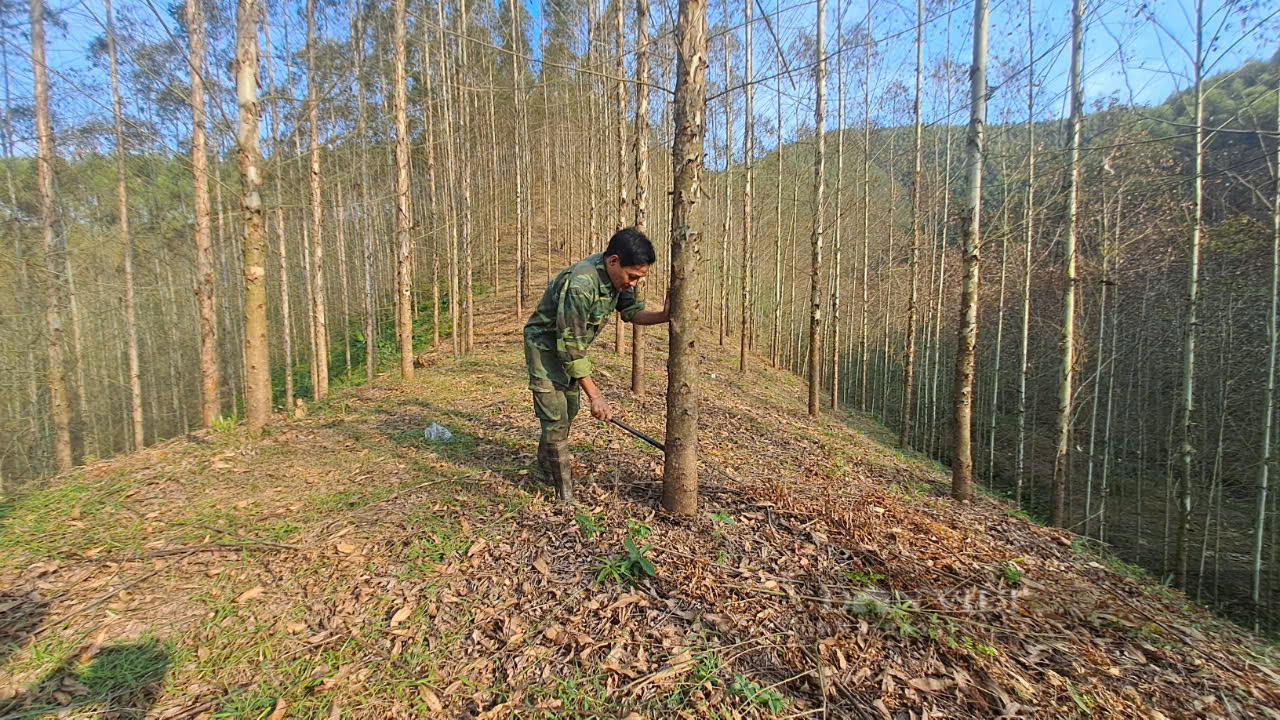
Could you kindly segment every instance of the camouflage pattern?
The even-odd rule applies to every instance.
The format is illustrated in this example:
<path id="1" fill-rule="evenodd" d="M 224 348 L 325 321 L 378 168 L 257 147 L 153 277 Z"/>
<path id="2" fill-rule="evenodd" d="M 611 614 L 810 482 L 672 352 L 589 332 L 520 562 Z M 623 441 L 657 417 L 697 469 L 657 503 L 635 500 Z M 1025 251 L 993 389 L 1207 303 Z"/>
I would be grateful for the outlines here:
<path id="1" fill-rule="evenodd" d="M 576 389 L 576 378 L 591 376 L 592 366 L 586 351 L 616 309 L 624 322 L 631 322 L 637 313 L 644 309 L 644 303 L 636 299 L 634 289 L 629 289 L 620 293 L 614 288 L 605 268 L 603 253 L 596 253 L 562 270 L 549 284 L 524 329 L 525 351 L 529 375 L 529 389 L 536 394 Z"/>

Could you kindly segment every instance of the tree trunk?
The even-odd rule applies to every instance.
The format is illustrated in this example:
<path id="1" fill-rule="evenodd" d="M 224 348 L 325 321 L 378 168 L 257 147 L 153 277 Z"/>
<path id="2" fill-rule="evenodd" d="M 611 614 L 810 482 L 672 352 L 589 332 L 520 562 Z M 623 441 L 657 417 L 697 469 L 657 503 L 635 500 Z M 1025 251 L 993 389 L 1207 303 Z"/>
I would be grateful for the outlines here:
<path id="1" fill-rule="evenodd" d="M 1060 345 L 1061 363 L 1059 378 L 1057 437 L 1052 484 L 1051 524 L 1061 527 L 1066 523 L 1066 495 L 1069 482 L 1069 462 L 1074 371 L 1074 342 L 1075 298 L 1077 278 L 1076 269 L 1076 244 L 1078 224 L 1078 205 L 1080 170 L 1081 129 L 1083 108 L 1081 82 L 1082 77 L 1083 27 L 1083 0 L 1073 0 L 1073 18 L 1070 78 L 1070 110 L 1069 127 L 1070 147 L 1068 177 L 1068 200 L 1063 260 L 1065 287 Z"/>
<path id="2" fill-rule="evenodd" d="M 636 75 L 636 96 L 634 150 L 635 165 L 634 226 L 642 232 L 647 230 L 647 207 L 649 176 L 648 159 L 649 65 L 648 46 L 650 42 L 648 31 L 649 0 L 636 0 L 636 23 L 635 27 L 636 47 L 635 71 Z M 643 326 L 632 323 L 632 367 L 631 390 L 637 397 L 645 393 L 645 359 Z"/>
<path id="3" fill-rule="evenodd" d="M 867 394 L 869 377 L 868 370 L 870 358 L 869 354 L 868 311 L 870 306 L 869 295 L 870 182 L 871 85 L 870 85 L 873 44 L 871 40 L 872 0 L 867 0 L 867 12 L 864 27 L 864 120 L 862 156 L 862 202 L 863 206 L 861 276 L 861 286 L 859 360 L 859 409 L 866 412 L 868 408 Z"/>
<path id="4" fill-rule="evenodd" d="M 813 222 L 811 239 L 810 294 L 808 375 L 808 412 L 810 416 L 817 416 L 819 412 L 820 361 L 821 293 L 820 275 L 822 259 L 822 244 L 824 228 L 825 203 L 825 95 L 826 73 L 825 38 L 825 0 L 817 0 L 817 12 L 815 84 L 816 90 Z"/>
<path id="5" fill-rule="evenodd" d="M 1032 249 L 1035 229 L 1034 200 L 1035 176 L 1035 125 L 1034 106 L 1035 84 L 1033 2 L 1028 0 L 1027 7 L 1028 68 L 1026 133 L 1028 178 L 1024 206 L 1024 252 L 1020 344 L 1015 472 L 1015 505 L 1022 508 L 1022 494 L 1025 483 L 1027 388 L 1029 357 L 1029 339 L 1031 300 Z"/>
<path id="6" fill-rule="evenodd" d="M 523 165 L 524 157 L 521 127 L 523 115 L 521 103 L 520 68 L 523 61 L 520 56 L 522 51 L 519 45 L 521 35 L 517 0 L 510 0 L 509 7 L 512 32 L 512 84 L 513 96 L 512 100 L 516 126 L 513 136 L 514 142 L 513 154 L 515 206 L 516 266 L 516 310 L 517 320 L 525 320 L 523 303 L 526 292 L 527 277 L 525 237 L 525 227 L 529 220 L 524 213 L 524 204 Z"/>
<path id="7" fill-rule="evenodd" d="M 278 115 L 279 99 L 274 81 L 274 63 L 271 57 L 271 48 L 269 14 L 264 2 L 262 9 L 262 18 L 264 46 L 267 54 L 266 65 L 268 78 L 269 94 L 276 99 L 271 105 L 271 128 L 272 148 L 275 159 L 274 185 L 275 209 L 274 213 L 278 246 L 278 256 L 280 279 L 280 309 L 282 321 L 281 339 L 283 344 L 285 392 L 284 404 L 287 413 L 291 413 L 294 405 L 293 357 L 288 262 L 281 182 L 284 166 Z M 359 53 L 357 53 L 357 76 L 359 76 Z M 361 94 L 361 107 L 363 110 L 363 98 Z"/>
<path id="8" fill-rule="evenodd" d="M 430 55 L 426 32 L 423 32 L 422 57 L 422 74 L 426 90 L 424 101 L 427 122 L 425 127 L 426 141 L 425 154 L 429 196 L 430 221 L 429 226 L 432 239 L 432 350 L 439 347 L 439 262 L 440 258 L 439 247 L 443 234 L 439 222 L 441 216 L 436 174 L 435 145 L 435 120 L 432 76 L 430 70 Z M 519 175 L 517 171 L 517 200 L 519 197 Z M 519 288 L 516 307 L 520 311 Z"/>
<path id="9" fill-rule="evenodd" d="M 748 329 L 752 324 L 752 283 L 751 272 L 755 265 L 753 253 L 753 225 L 754 215 L 753 200 L 754 178 L 754 114 L 753 97 L 754 93 L 752 28 L 753 20 L 753 0 L 744 0 L 745 22 L 745 64 L 744 157 L 745 173 L 743 191 L 743 237 L 741 279 L 741 312 L 738 374 L 746 374 L 748 345 L 752 334 Z"/>
<path id="10" fill-rule="evenodd" d="M 126 154 L 124 142 L 122 113 L 118 79 L 118 65 L 113 12 L 110 0 L 104 0 L 106 20 L 106 35 L 112 96 L 113 126 L 114 130 L 117 167 L 117 197 L 120 233 L 123 246 L 123 264 L 128 372 L 130 395 L 130 414 L 132 438 L 132 449 L 137 450 L 145 446 L 145 433 L 139 363 L 132 239 L 129 232 L 128 201 L 125 160 Z"/>
<path id="11" fill-rule="evenodd" d="M 1195 55 L 1193 64 L 1195 116 L 1194 182 L 1193 187 L 1194 219 L 1188 252 L 1188 268 L 1182 381 L 1181 386 L 1181 472 L 1178 479 L 1177 496 L 1178 517 L 1177 521 L 1175 585 L 1186 590 L 1189 555 L 1189 543 L 1192 502 L 1194 411 L 1195 346 L 1198 318 L 1198 290 L 1201 237 L 1203 222 L 1204 93 L 1202 79 L 1204 66 L 1203 29 L 1203 0 L 1196 0 Z"/>
<path id="12" fill-rule="evenodd" d="M 781 365 L 783 339 L 781 329 L 783 304 L 782 273 L 782 217 L 784 154 L 784 141 L 782 109 L 781 79 L 775 92 L 776 106 L 776 165 L 777 169 L 776 184 L 776 199 L 775 232 L 773 322 L 770 354 L 772 365 L 776 368 Z M 777 67 L 782 67 L 781 49 L 775 45 L 775 63 Z"/>
<path id="13" fill-rule="evenodd" d="M 668 370 L 666 449 L 662 505 L 669 511 L 690 516 L 697 511 L 698 374 L 697 335 L 700 309 L 698 298 L 698 268 L 700 260 L 700 233 L 692 227 L 693 213 L 700 191 L 706 101 L 705 91 L 707 35 L 706 24 L 706 0 L 680 0 L 676 29 L 677 69 L 675 92 L 675 135 L 673 143 L 673 178 L 671 237 L 671 336 Z"/>
<path id="14" fill-rule="evenodd" d="M 1257 473 L 1257 508 L 1255 518 L 1252 578 L 1252 597 L 1255 634 L 1260 629 L 1262 609 L 1261 598 L 1263 544 L 1268 493 L 1269 465 L 1272 460 L 1271 442 L 1276 389 L 1275 374 L 1277 355 L 1277 316 L 1280 309 L 1280 143 L 1277 143 L 1276 162 L 1274 169 L 1275 196 L 1273 200 L 1272 279 L 1267 329 L 1268 354 L 1259 466 Z M 1277 95 L 1277 127 L 1280 127 L 1280 86 Z"/>
<path id="15" fill-rule="evenodd" d="M 186 20 L 189 31 L 190 99 L 192 114 L 192 169 L 194 185 L 194 233 L 196 277 L 196 295 L 199 309 L 200 329 L 201 426 L 208 429 L 220 413 L 214 269 L 210 231 L 210 213 L 207 171 L 207 144 L 205 128 L 204 86 L 205 22 L 200 0 L 186 0 Z"/>
<path id="16" fill-rule="evenodd" d="M 271 409 L 271 389 L 267 332 L 266 283 L 266 249 L 263 210 L 260 192 L 259 112 L 257 86 L 259 68 L 257 40 L 258 9 L 255 0 L 238 0 L 235 71 L 239 118 L 237 141 L 242 191 L 241 198 L 244 255 L 243 278 L 245 291 L 244 352 L 246 359 L 245 393 L 247 421 L 251 432 L 257 432 L 269 421 Z"/>
<path id="17" fill-rule="evenodd" d="M 923 147 L 922 142 L 921 94 L 923 67 L 923 41 L 924 15 L 923 0 L 917 0 L 916 47 L 916 72 L 913 110 L 914 120 L 914 164 L 912 186 L 912 236 L 909 254 L 909 285 L 903 383 L 902 423 L 900 430 L 899 445 L 911 448 L 913 435 L 912 420 L 915 386 L 917 306 L 918 301 L 919 249 L 921 237 L 921 224 L 920 220 Z"/>
<path id="18" fill-rule="evenodd" d="M 309 176 L 311 214 L 311 293 L 312 325 L 315 349 L 315 385 L 312 398 L 319 401 L 328 395 L 328 340 L 324 270 L 323 220 L 318 130 L 318 103 L 315 57 L 316 32 L 315 25 L 315 0 L 307 0 L 307 33 L 306 48 L 307 62 L 308 122 L 310 127 Z"/>
<path id="19" fill-rule="evenodd" d="M 616 136 L 618 200 L 618 211 L 614 228 L 616 232 L 626 226 L 626 217 L 630 204 L 628 199 L 626 175 L 626 104 L 624 48 L 625 25 L 622 0 L 616 0 L 615 15 L 615 80 L 614 91 L 617 115 Z M 618 353 L 624 352 L 624 333 L 623 322 L 620 316 L 615 316 L 616 337 L 615 342 Z"/>
<path id="20" fill-rule="evenodd" d="M 952 459 L 952 497 L 966 502 L 972 499 L 972 412 L 978 315 L 981 224 L 980 216 L 987 92 L 986 72 L 989 11 L 986 0 L 976 0 L 974 12 L 974 36 L 971 78 L 971 108 L 967 142 L 968 164 L 968 190 L 963 255 L 964 272 L 962 284 L 960 321 L 957 336 L 954 399 L 954 429 Z"/>
<path id="21" fill-rule="evenodd" d="M 405 0 L 394 0 L 394 95 L 396 188 L 396 239 L 397 243 L 396 278 L 396 292 L 399 299 L 397 310 L 397 333 L 402 379 L 411 381 L 414 376 L 411 301 L 410 259 L 412 255 L 412 241 L 410 235 L 412 220 L 409 202 L 409 168 L 406 99 L 406 13 Z M 451 306 L 456 300 L 451 296 Z"/>

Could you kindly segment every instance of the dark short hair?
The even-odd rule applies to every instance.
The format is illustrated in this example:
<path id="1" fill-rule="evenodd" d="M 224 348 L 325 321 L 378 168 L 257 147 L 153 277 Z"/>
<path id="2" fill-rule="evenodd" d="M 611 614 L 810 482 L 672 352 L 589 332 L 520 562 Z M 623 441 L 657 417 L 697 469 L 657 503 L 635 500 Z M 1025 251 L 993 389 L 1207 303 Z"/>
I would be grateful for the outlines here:
<path id="1" fill-rule="evenodd" d="M 643 232 L 633 227 L 628 227 L 618 231 L 612 236 L 606 249 L 603 254 L 606 258 L 612 255 L 618 256 L 620 264 L 624 266 L 652 265 L 655 261 L 656 255 L 652 244 Z"/>

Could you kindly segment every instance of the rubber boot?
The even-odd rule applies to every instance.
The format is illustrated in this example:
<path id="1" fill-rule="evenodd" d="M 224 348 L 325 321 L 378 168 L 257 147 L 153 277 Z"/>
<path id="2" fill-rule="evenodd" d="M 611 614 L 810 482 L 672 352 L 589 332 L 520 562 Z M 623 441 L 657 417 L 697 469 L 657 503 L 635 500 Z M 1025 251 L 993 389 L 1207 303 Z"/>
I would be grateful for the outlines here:
<path id="1" fill-rule="evenodd" d="M 573 496 L 572 457 L 569 452 L 567 442 L 553 444 L 549 457 L 551 469 L 551 476 L 556 488 L 557 500 L 568 503 L 573 502 Z"/>
<path id="2" fill-rule="evenodd" d="M 538 447 L 537 456 L 538 467 L 541 473 L 542 480 L 549 483 L 553 482 L 552 455 L 554 451 L 552 445 L 547 442 L 540 442 Z"/>

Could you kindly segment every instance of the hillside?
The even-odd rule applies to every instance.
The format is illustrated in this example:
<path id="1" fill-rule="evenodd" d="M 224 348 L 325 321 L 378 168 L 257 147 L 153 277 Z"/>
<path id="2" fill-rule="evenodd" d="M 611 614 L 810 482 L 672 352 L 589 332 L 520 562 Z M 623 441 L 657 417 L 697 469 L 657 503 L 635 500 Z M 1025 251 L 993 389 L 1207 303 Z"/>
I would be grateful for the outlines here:
<path id="1" fill-rule="evenodd" d="M 257 443 L 234 427 L 200 433 L 82 468 L 0 507 L 0 716 L 11 717 L 303 718 L 426 717 L 778 717 L 922 718 L 927 717 L 1278 717 L 1280 682 L 1270 650 L 1138 572 L 1096 554 L 1062 533 L 1033 525 L 993 498 L 958 507 L 947 498 L 947 477 L 935 464 L 891 450 L 889 433 L 855 415 L 806 416 L 800 379 L 759 364 L 743 379 L 715 346 L 706 345 L 702 448 L 723 471 L 704 465 L 701 514 L 685 520 L 660 512 L 660 456 L 618 431 L 581 416 L 572 436 L 581 486 L 577 508 L 556 505 L 549 487 L 530 476 L 536 442 L 515 319 L 482 305 L 476 354 L 459 362 L 442 358 L 410 385 L 384 377 L 370 386 L 341 390 L 300 418 L 283 419 Z M 655 393 L 638 400 L 624 395 L 628 361 L 599 346 L 600 382 L 624 420 L 655 436 L 663 433 L 662 362 L 652 363 Z M 421 433 L 433 421 L 454 431 L 453 440 L 429 444 Z M 653 577 L 629 560 L 628 542 L 652 564 Z M 665 343 L 665 332 L 650 333 L 650 345 Z"/>

